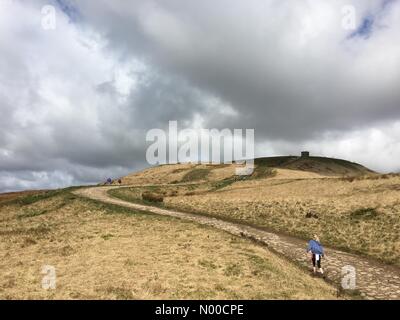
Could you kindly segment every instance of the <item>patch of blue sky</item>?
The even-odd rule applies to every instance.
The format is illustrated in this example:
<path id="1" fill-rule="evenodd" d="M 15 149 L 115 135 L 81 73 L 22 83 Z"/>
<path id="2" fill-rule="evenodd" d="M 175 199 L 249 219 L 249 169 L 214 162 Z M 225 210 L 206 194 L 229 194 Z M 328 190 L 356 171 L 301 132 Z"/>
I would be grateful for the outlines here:
<path id="1" fill-rule="evenodd" d="M 374 23 L 374 18 L 372 15 L 368 15 L 363 18 L 361 23 L 358 28 L 349 35 L 349 38 L 360 37 L 365 38 L 365 39 L 369 38 L 372 33 L 372 31 Z"/>
<path id="2" fill-rule="evenodd" d="M 383 11 L 388 10 L 390 5 L 399 0 L 382 0 L 378 9 L 373 13 L 369 13 L 364 16 L 361 20 L 361 22 L 357 29 L 350 33 L 348 37 L 349 39 L 358 37 L 362 38 L 367 39 L 372 35 L 376 23 L 375 23 L 378 18 L 378 15 L 382 14 Z"/>
<path id="3" fill-rule="evenodd" d="M 69 0 L 55 0 L 56 5 L 57 5 L 62 12 L 67 16 L 72 23 L 76 22 L 80 19 L 80 15 L 79 11 L 75 5 Z"/>

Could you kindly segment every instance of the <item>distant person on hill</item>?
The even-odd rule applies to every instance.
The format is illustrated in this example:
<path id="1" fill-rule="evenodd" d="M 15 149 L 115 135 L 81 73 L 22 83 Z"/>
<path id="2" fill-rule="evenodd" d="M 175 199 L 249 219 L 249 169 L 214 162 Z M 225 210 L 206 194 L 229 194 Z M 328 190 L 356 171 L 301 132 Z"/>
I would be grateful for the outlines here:
<path id="1" fill-rule="evenodd" d="M 324 255 L 324 249 L 320 242 L 319 238 L 316 234 L 313 239 L 309 241 L 307 251 L 310 255 L 311 253 L 311 258 L 313 266 L 313 271 L 315 275 L 316 273 L 316 268 L 317 266 L 322 276 L 324 274 L 323 270 L 321 266 L 321 260 Z"/>

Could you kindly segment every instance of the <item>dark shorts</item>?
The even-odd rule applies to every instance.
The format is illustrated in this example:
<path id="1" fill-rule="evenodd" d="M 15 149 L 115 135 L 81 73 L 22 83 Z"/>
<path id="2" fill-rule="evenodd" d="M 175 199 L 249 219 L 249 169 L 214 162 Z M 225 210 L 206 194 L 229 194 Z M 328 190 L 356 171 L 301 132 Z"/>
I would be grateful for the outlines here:
<path id="1" fill-rule="evenodd" d="M 321 261 L 322 257 L 320 254 L 319 257 L 318 261 L 316 261 L 316 257 L 315 254 L 312 254 L 312 261 L 314 268 L 317 264 L 318 268 L 321 268 Z"/>

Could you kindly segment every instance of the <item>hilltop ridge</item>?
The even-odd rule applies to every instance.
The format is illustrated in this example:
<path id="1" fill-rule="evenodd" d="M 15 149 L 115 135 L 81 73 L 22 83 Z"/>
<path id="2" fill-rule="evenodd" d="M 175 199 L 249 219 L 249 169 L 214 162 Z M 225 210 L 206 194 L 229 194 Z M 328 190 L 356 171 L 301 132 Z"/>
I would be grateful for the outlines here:
<path id="1" fill-rule="evenodd" d="M 274 157 L 263 157 L 254 159 L 255 169 L 253 174 L 247 178 L 312 178 L 335 177 L 351 177 L 376 174 L 375 172 L 358 163 L 352 162 L 345 160 L 325 157 L 309 156 L 305 157 L 299 156 L 278 156 Z M 182 183 L 194 181 L 217 181 L 235 177 L 235 169 L 241 164 L 219 164 L 197 163 L 178 163 L 176 164 L 168 164 L 151 167 L 128 175 L 122 178 L 123 184 L 159 184 Z"/>

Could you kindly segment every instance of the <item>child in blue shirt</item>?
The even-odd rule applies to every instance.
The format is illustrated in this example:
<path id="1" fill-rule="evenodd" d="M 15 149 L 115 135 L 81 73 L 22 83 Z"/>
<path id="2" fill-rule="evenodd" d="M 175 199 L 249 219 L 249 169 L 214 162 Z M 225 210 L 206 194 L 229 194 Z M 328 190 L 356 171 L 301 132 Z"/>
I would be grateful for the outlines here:
<path id="1" fill-rule="evenodd" d="M 316 273 L 316 267 L 318 267 L 319 271 L 322 275 L 324 274 L 323 270 L 321 266 L 321 259 L 324 255 L 324 249 L 320 242 L 318 235 L 314 235 L 314 239 L 310 240 L 308 244 L 307 252 L 311 254 L 312 255 L 313 271 L 315 275 Z"/>

